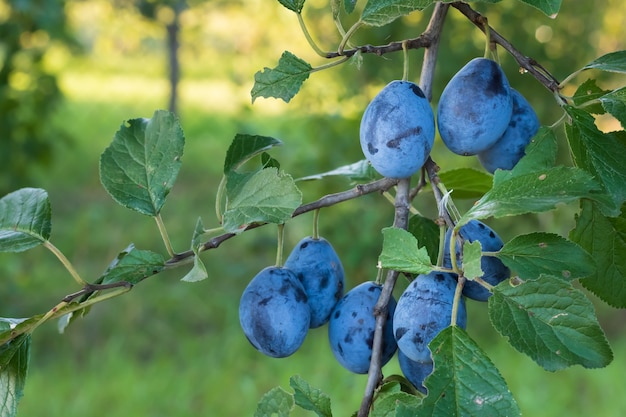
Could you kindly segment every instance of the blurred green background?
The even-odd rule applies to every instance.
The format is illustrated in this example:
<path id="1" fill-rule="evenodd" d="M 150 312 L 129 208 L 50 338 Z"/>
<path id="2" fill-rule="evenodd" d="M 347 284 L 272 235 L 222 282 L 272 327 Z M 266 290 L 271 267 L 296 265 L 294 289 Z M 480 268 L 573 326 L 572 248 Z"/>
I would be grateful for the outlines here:
<path id="1" fill-rule="evenodd" d="M 153 220 L 117 206 L 98 183 L 98 158 L 124 120 L 147 116 L 170 105 L 167 30 L 178 24 L 180 72 L 177 109 L 187 139 L 182 171 L 162 213 L 176 251 L 187 250 L 196 220 L 201 215 L 206 227 L 216 227 L 213 204 L 226 150 L 236 132 L 273 136 L 285 142 L 271 153 L 294 178 L 318 173 L 362 159 L 357 137 L 360 117 L 369 100 L 390 80 L 402 77 L 402 55 L 364 56 L 361 68 L 348 64 L 312 75 L 291 103 L 259 98 L 252 106 L 249 94 L 256 70 L 275 66 L 283 50 L 291 51 L 316 66 L 324 63 L 306 44 L 295 15 L 271 0 L 189 2 L 183 9 L 178 1 L 0 1 L 0 96 L 1 194 L 29 185 L 48 190 L 53 210 L 52 242 L 65 253 L 85 279 L 94 280 L 130 241 L 140 248 L 166 253 Z M 298 353 L 282 360 L 264 357 L 250 346 L 239 328 L 237 309 L 240 293 L 257 271 L 275 261 L 276 228 L 269 226 L 246 233 L 201 256 L 209 271 L 208 280 L 192 284 L 179 282 L 186 269 L 169 271 L 143 282 L 128 294 L 94 307 L 90 314 L 59 335 L 53 322 L 34 333 L 30 371 L 18 416 L 249 416 L 264 392 L 279 384 L 287 388 L 290 375 L 298 374 L 331 395 L 334 414 L 345 417 L 357 409 L 367 378 L 351 374 L 336 363 L 327 344 L 325 328 L 313 330 Z M 507 381 L 525 416 L 622 416 L 626 401 L 621 392 L 626 366 L 625 311 L 610 309 L 590 295 L 613 347 L 616 361 L 603 370 L 587 370 L 577 367 L 554 373 L 546 372 L 512 348 L 489 326 L 485 305 L 470 302 L 468 332 L 486 350 Z M 477 9 L 487 14 L 491 25 L 526 54 L 538 60 L 559 79 L 603 53 L 626 48 L 623 0 L 596 2 L 565 1 L 559 16 L 553 20 L 518 2 L 508 0 L 495 5 L 476 4 Z M 320 232 L 334 244 L 344 263 L 349 287 L 375 277 L 381 227 L 391 224 L 394 210 L 381 196 L 367 196 L 321 212 Z M 45 311 L 78 287 L 52 254 L 40 247 L 23 254 L 0 254 L 0 316 L 27 317 Z M 444 31 L 434 89 L 435 102 L 448 79 L 469 59 L 483 54 L 483 35 L 456 11 L 451 9 Z M 505 241 L 522 232 L 542 230 L 568 235 L 577 206 L 564 206 L 553 212 L 488 222 Z M 501 52 L 499 57 L 513 87 L 525 93 L 546 126 L 561 117 L 551 94 L 526 74 L 520 74 L 512 58 Z M 381 44 L 419 35 L 427 24 L 430 8 L 424 13 L 415 13 L 387 27 L 358 32 L 353 43 Z M 324 0 L 308 0 L 303 14 L 315 39 L 325 49 L 334 49 L 339 40 Z M 333 179 L 301 184 L 305 202 L 351 187 L 344 179 Z M 475 159 L 452 156 L 438 140 L 432 154 L 443 170 L 463 166 L 478 166 Z M 306 214 L 286 226 L 286 251 L 312 230 L 312 215 Z M 410 79 L 418 81 L 422 51 L 410 51 Z M 436 215 L 432 197 L 419 195 L 416 205 L 426 214 Z M 599 127 L 609 130 L 617 128 L 613 119 L 600 118 Z M 606 88 L 617 80 L 595 72 Z M 387 375 L 400 371 L 394 359 L 384 370 Z M 458 206 L 467 207 L 472 201 L 457 201 Z M 346 26 L 355 20 L 348 15 Z"/>

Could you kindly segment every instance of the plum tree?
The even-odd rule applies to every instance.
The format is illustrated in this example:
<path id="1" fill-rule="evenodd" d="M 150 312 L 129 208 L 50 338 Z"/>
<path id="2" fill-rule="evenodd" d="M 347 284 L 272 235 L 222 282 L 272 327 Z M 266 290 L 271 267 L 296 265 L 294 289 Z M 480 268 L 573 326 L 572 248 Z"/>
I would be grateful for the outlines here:
<path id="1" fill-rule="evenodd" d="M 434 141 L 435 131 L 434 116 L 429 103 L 419 86 L 409 81 L 396 81 L 391 82 L 381 90 L 366 108 L 361 120 L 360 131 L 360 141 L 363 152 L 367 159 L 381 175 L 393 178 L 408 178 L 422 167 L 431 150 Z"/>
<path id="2" fill-rule="evenodd" d="M 242 294 L 239 305 L 239 312 L 240 324 L 247 338 L 256 349 L 269 356 L 278 358 L 288 356 L 294 353 L 303 343 L 307 334 L 311 317 L 306 294 L 302 285 L 290 269 L 275 267 L 267 267 L 258 273 L 247 286 Z"/>
<path id="3" fill-rule="evenodd" d="M 500 66 L 494 61 L 484 58 L 475 58 L 469 62 L 454 75 L 442 92 L 437 109 L 437 125 L 441 138 L 447 147 L 453 152 L 460 155 L 474 155 L 484 151 L 495 144 L 505 131 L 511 118 L 512 110 L 512 102 L 509 83 L 506 76 Z"/>
<path id="4" fill-rule="evenodd" d="M 525 154 L 525 149 L 534 135 L 536 134 L 540 126 L 540 122 L 536 113 L 530 104 L 521 93 L 511 87 L 511 94 L 513 106 L 512 116 L 506 129 L 503 135 L 498 139 L 496 143 L 487 149 L 477 154 L 478 159 L 484 168 L 492 174 L 496 169 L 511 170 Z"/>
<path id="5" fill-rule="evenodd" d="M 331 244 L 323 238 L 304 237 L 293 249 L 283 265 L 294 273 L 303 286 L 308 298 L 308 302 L 311 312 L 310 328 L 317 328 L 328 322 L 331 313 L 336 304 L 344 294 L 345 280 L 343 267 L 341 261 Z"/>
<path id="6" fill-rule="evenodd" d="M 332 352 L 339 363 L 351 372 L 362 374 L 368 372 L 371 360 L 376 322 L 373 312 L 382 290 L 382 286 L 373 282 L 364 282 L 349 291 L 336 305 L 331 315 L 328 328 L 328 336 Z M 382 363 L 387 363 L 393 356 L 397 348 L 392 331 L 392 323 L 395 306 L 395 299 L 388 304 L 389 310 L 385 328 L 381 358 Z"/>
<path id="7" fill-rule="evenodd" d="M 452 274 L 434 271 L 425 275 L 420 275 L 411 282 L 398 300 L 393 319 L 393 334 L 400 350 L 411 360 L 421 362 L 428 362 L 432 360 L 428 345 L 438 333 L 453 322 L 464 329 L 467 321 L 467 316 L 464 299 L 459 299 L 457 314 L 453 321 L 453 307 L 457 282 Z"/>

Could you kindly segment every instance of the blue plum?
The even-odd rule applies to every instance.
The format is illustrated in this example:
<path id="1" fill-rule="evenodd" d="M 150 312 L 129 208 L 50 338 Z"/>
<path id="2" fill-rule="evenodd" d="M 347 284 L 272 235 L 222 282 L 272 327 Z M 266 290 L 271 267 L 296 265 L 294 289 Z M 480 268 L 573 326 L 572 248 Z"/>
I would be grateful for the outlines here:
<path id="1" fill-rule="evenodd" d="M 497 169 L 509 170 L 513 168 L 525 154 L 525 149 L 538 130 L 540 125 L 538 117 L 528 101 L 517 90 L 511 89 L 511 93 L 513 102 L 513 112 L 507 128 L 501 138 L 492 146 L 486 150 L 481 152 L 477 155 L 480 162 L 485 169 L 492 173 Z"/>
<path id="2" fill-rule="evenodd" d="M 438 104 L 437 117 L 437 124 L 440 135 L 446 146 L 454 153 L 465 156 L 477 154 L 493 146 L 506 130 L 511 118 L 513 106 L 511 96 L 509 83 L 500 66 L 494 61 L 483 58 L 475 58 L 466 64 L 460 71 L 455 74 L 443 90 Z"/>
<path id="3" fill-rule="evenodd" d="M 331 315 L 328 328 L 328 333 L 331 349 L 335 357 L 342 366 L 352 372 L 359 374 L 367 373 L 370 365 L 375 327 L 374 307 L 382 291 L 382 286 L 372 282 L 364 282 L 351 290 L 338 302 Z M 391 298 L 388 307 L 388 317 L 384 325 L 381 365 L 386 364 L 393 356 L 397 348 L 392 331 L 392 319 L 396 305 L 395 299 Z"/>
<path id="4" fill-rule="evenodd" d="M 328 322 L 331 312 L 344 293 L 345 282 L 343 265 L 331 244 L 324 238 L 305 237 L 293 249 L 285 262 L 285 267 L 291 270 L 302 284 L 307 295 L 311 314 L 310 328 L 317 328 Z"/>
<path id="5" fill-rule="evenodd" d="M 459 229 L 459 234 L 461 238 L 470 242 L 479 241 L 483 251 L 495 252 L 500 250 L 503 246 L 503 242 L 499 236 L 487 225 L 477 220 L 472 220 Z M 491 256 L 481 256 L 481 267 L 484 273 L 481 278 L 490 284 L 495 285 L 510 277 L 510 270 L 498 258 Z M 485 301 L 491 296 L 491 292 L 476 282 L 467 280 L 463 289 L 463 294 L 467 297 L 479 301 Z M 445 237 L 443 259 L 443 266 L 449 268 L 452 266 L 450 255 L 450 242 L 452 231 L 450 228 Z M 457 240 L 456 250 L 457 264 L 461 265 L 460 254 L 461 243 Z"/>
<path id="6" fill-rule="evenodd" d="M 241 297 L 239 307 L 239 314 L 240 324 L 244 333 L 252 345 L 261 352 L 269 356 L 278 358 L 288 356 L 296 352 L 303 342 L 309 329 L 310 319 L 310 312 L 305 291 L 293 272 L 288 269 L 279 267 L 267 267 L 258 273 L 251 281 L 245 289 Z"/>
<path id="7" fill-rule="evenodd" d="M 451 324 L 453 301 L 457 282 L 454 274 L 434 271 L 428 274 L 419 275 L 412 281 L 399 298 L 393 319 L 393 332 L 400 351 L 413 361 L 424 362 L 432 361 L 428 345 L 439 332 Z M 467 318 L 465 301 L 462 296 L 459 301 L 456 324 L 465 329 Z"/>
<path id="8" fill-rule="evenodd" d="M 360 128 L 360 141 L 363 152 L 377 172 L 386 177 L 399 178 L 407 178 L 414 174 L 422 167 L 432 148 L 435 134 L 434 115 L 429 103 L 419 86 L 409 81 L 400 81 L 396 80 L 385 86 L 369 104 L 362 117 Z"/>
<path id="9" fill-rule="evenodd" d="M 413 361 L 409 358 L 400 350 L 398 352 L 398 360 L 402 373 L 414 387 L 422 393 L 427 394 L 427 390 L 423 383 L 427 376 L 428 376 L 432 373 L 434 368 L 433 361 L 431 360 L 424 362 Z"/>

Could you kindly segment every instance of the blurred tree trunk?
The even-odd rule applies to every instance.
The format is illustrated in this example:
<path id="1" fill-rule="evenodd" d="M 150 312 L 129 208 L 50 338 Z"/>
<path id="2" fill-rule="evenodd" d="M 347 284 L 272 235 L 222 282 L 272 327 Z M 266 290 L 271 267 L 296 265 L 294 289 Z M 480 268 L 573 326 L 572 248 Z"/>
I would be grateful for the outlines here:
<path id="1" fill-rule="evenodd" d="M 178 86 L 180 78 L 180 65 L 178 53 L 179 49 L 180 17 L 181 12 L 185 5 L 185 1 L 177 1 L 173 8 L 174 12 L 174 18 L 171 23 L 166 25 L 167 37 L 168 61 L 169 71 L 170 93 L 169 103 L 168 107 L 170 112 L 177 113 L 178 91 Z"/>

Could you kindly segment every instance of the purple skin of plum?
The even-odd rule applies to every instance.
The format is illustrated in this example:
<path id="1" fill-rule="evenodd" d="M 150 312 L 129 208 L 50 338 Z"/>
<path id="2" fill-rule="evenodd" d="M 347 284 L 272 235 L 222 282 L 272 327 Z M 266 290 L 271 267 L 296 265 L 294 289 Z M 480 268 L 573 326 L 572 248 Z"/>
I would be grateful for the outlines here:
<path id="1" fill-rule="evenodd" d="M 413 361 L 424 362 L 432 361 L 428 345 L 439 332 L 451 324 L 453 302 L 457 281 L 454 274 L 435 271 L 425 275 L 420 275 L 411 282 L 398 300 L 393 319 L 393 332 L 398 345 L 398 349 Z M 462 296 L 459 301 L 456 324 L 460 327 L 465 328 L 467 319 L 465 301 Z"/>
<path id="2" fill-rule="evenodd" d="M 511 170 L 525 154 L 525 149 L 539 129 L 540 123 L 537 115 L 534 110 L 528 102 L 518 91 L 511 89 L 513 104 L 513 113 L 506 130 L 500 139 L 491 147 L 477 155 L 479 160 L 482 165 L 488 172 L 493 173 L 496 169 Z"/>
<path id="3" fill-rule="evenodd" d="M 433 372 L 434 366 L 432 361 L 421 362 L 410 360 L 400 349 L 398 352 L 398 360 L 402 373 L 415 388 L 424 394 L 427 394 L 427 389 L 423 384 L 424 380 Z"/>
<path id="4" fill-rule="evenodd" d="M 336 306 L 331 315 L 328 328 L 328 335 L 331 349 L 335 357 L 342 366 L 353 373 L 364 374 L 368 372 L 371 359 L 375 327 L 375 318 L 373 310 L 382 291 L 382 286 L 372 282 L 364 282 L 346 293 Z M 388 305 L 388 317 L 384 326 L 381 360 L 381 366 L 386 364 L 393 356 L 397 348 L 392 331 L 392 320 L 396 304 L 392 296 Z"/>
<path id="5" fill-rule="evenodd" d="M 483 58 L 475 58 L 468 63 L 451 79 L 442 92 L 438 105 L 437 118 L 437 125 L 444 144 L 454 153 L 465 156 L 478 154 L 493 146 L 506 130 L 511 118 L 513 106 L 511 96 L 509 83 L 500 66 L 494 61 Z"/>
<path id="6" fill-rule="evenodd" d="M 462 238 L 470 242 L 479 241 L 483 251 L 496 252 L 500 250 L 503 246 L 503 242 L 499 236 L 489 227 L 483 223 L 477 220 L 472 220 L 461 227 L 459 233 Z M 489 256 L 481 256 L 481 267 L 484 273 L 481 278 L 488 283 L 494 286 L 510 277 L 510 270 L 497 257 Z M 491 292 L 476 282 L 469 280 L 465 282 L 463 290 L 463 295 L 477 301 L 486 301 L 491 296 Z M 445 237 L 443 259 L 443 266 L 449 268 L 452 266 L 449 249 L 452 230 L 448 229 Z M 457 239 L 457 248 L 456 253 L 457 259 L 457 263 L 461 263 L 459 259 L 460 255 L 460 246 Z"/>
<path id="7" fill-rule="evenodd" d="M 302 285 L 291 271 L 285 268 L 275 267 L 267 267 L 261 271 L 253 278 L 244 291 L 241 297 L 239 307 L 239 314 L 240 324 L 246 337 L 255 348 L 266 355 L 278 358 L 285 357 L 295 353 L 302 344 L 308 331 L 310 322 L 310 312 L 305 291 Z"/>
<path id="8" fill-rule="evenodd" d="M 315 239 L 311 237 L 305 237 L 297 244 L 289 255 L 284 265 L 294 273 L 303 286 L 308 298 L 308 302 L 311 312 L 310 328 L 317 328 L 328 322 L 331 312 L 344 293 L 345 282 L 343 266 L 332 245 L 324 238 Z"/>
<path id="9" fill-rule="evenodd" d="M 435 132 L 434 115 L 429 103 L 419 86 L 409 81 L 400 81 L 396 80 L 385 86 L 369 104 L 362 117 L 360 128 L 360 141 L 362 150 L 365 156 L 377 172 L 386 177 L 397 178 L 408 178 L 421 168 L 429 155 L 434 142 Z"/>

